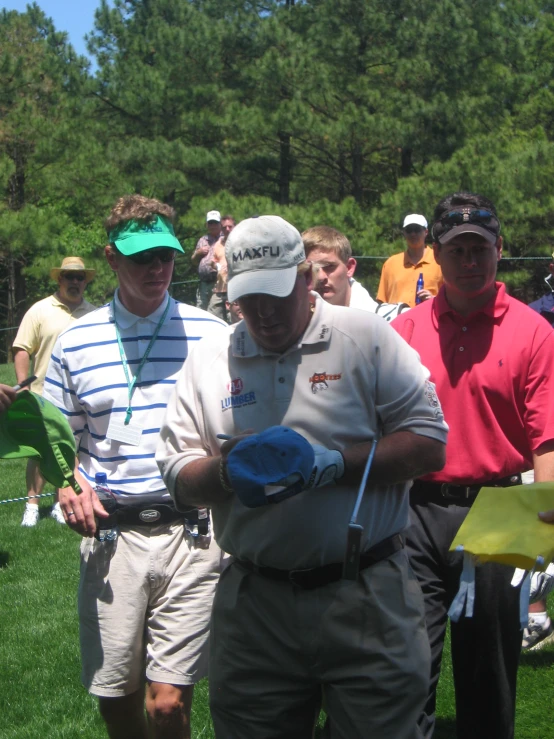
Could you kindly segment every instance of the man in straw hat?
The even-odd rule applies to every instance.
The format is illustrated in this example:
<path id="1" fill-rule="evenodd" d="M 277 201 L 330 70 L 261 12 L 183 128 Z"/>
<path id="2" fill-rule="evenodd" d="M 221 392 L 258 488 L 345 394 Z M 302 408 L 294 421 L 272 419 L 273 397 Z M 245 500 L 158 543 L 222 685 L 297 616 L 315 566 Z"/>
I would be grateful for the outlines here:
<path id="1" fill-rule="evenodd" d="M 94 310 L 95 306 L 85 300 L 83 294 L 87 284 L 94 278 L 95 270 L 86 268 L 81 257 L 71 256 L 63 259 L 60 267 L 51 269 L 50 276 L 59 286 L 55 293 L 36 303 L 25 313 L 13 344 L 14 365 L 18 384 L 29 375 L 31 357 L 34 362 L 34 373 L 37 378 L 29 388 L 38 394 L 42 394 L 45 375 L 55 342 L 59 334 L 71 323 Z M 26 472 L 27 496 L 37 496 L 43 491 L 45 482 L 34 459 L 29 459 Z M 39 502 L 37 498 L 32 497 L 26 504 L 21 526 L 34 527 L 39 519 Z M 51 517 L 60 523 L 65 522 L 57 501 L 51 512 Z"/>
<path id="2" fill-rule="evenodd" d="M 329 304 L 311 291 L 312 273 L 298 230 L 278 216 L 261 216 L 240 222 L 227 239 L 228 298 L 238 302 L 245 318 L 223 336 L 202 342 L 185 365 L 169 405 L 156 454 L 164 479 L 178 506 L 204 503 L 212 508 L 216 540 L 236 559 L 221 577 L 214 603 L 210 641 L 210 701 L 216 736 L 246 739 L 311 737 L 323 692 L 333 736 L 416 739 L 416 720 L 427 692 L 429 656 L 420 590 L 408 565 L 402 533 L 408 522 L 408 482 L 420 469 L 435 470 L 442 467 L 447 430 L 436 398 L 416 354 L 378 316 Z M 360 563 L 342 577 L 349 523 L 370 450 L 376 452 L 360 510 Z"/>
<path id="3" fill-rule="evenodd" d="M 189 508 L 186 514 L 175 510 L 153 456 L 168 399 L 172 395 L 178 374 L 190 351 L 204 336 L 225 335 L 225 324 L 213 316 L 172 299 L 168 293 L 176 256 L 184 252 L 173 230 L 175 212 L 168 204 L 136 194 L 118 199 L 105 223 L 108 241 L 104 254 L 119 283 L 112 301 L 59 335 L 46 376 L 45 395 L 66 415 L 78 441 L 79 465 L 74 474 L 83 492 L 78 496 L 70 487 L 60 491 L 61 508 L 71 529 L 82 535 L 79 613 L 83 684 L 95 696 L 110 739 L 190 738 L 190 716 L 194 684 L 206 675 L 208 631 L 212 601 L 223 557 L 211 536 L 205 511 Z M 116 507 L 117 528 L 108 523 L 96 492 L 90 488 L 101 473 L 114 497 L 107 497 Z"/>

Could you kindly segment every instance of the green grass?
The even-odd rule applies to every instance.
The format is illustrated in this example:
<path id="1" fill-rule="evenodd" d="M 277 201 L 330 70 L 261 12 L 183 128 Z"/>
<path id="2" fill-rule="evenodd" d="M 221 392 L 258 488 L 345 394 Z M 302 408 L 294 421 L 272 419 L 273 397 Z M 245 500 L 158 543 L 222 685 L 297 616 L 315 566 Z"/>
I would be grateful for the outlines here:
<path id="1" fill-rule="evenodd" d="M 76 605 L 79 557 L 79 537 L 46 516 L 52 499 L 41 499 L 41 523 L 34 529 L 25 529 L 20 526 L 24 503 L 0 504 L 0 687 L 0 739 L 102 739 L 106 736 L 96 708 L 96 700 L 88 695 L 80 683 L 80 667 Z M 516 733 L 517 739 L 551 739 L 554 735 L 551 706 L 554 694 L 554 647 L 547 647 L 538 653 L 523 655 L 519 675 Z M 438 721 L 435 739 L 451 739 L 454 735 L 454 700 L 450 659 L 446 651 L 438 698 Z M 24 460 L 0 461 L 0 500 L 25 495 Z M 203 680 L 196 690 L 193 708 L 193 738 L 206 739 L 213 737 L 208 708 L 207 682 Z M 0 382 L 14 384 L 13 366 L 0 365 Z"/>

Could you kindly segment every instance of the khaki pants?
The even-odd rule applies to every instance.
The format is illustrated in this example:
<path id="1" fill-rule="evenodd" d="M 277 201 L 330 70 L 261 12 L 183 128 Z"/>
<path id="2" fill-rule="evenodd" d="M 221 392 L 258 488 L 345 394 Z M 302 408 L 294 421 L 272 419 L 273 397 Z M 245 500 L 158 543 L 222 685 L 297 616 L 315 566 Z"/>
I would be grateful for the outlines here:
<path id="1" fill-rule="evenodd" d="M 415 739 L 421 736 L 416 722 L 426 700 L 430 667 L 429 645 L 425 628 L 421 590 L 408 564 L 405 550 L 361 572 L 358 582 L 342 581 L 312 590 L 303 590 L 288 583 L 275 582 L 246 571 L 236 563 L 223 573 L 215 597 L 210 640 L 210 704 L 217 739 L 310 739 L 324 694 L 329 719 L 329 736 L 333 739 Z"/>
<path id="2" fill-rule="evenodd" d="M 207 311 L 210 300 L 213 293 L 213 289 L 215 285 L 215 281 L 213 282 L 209 282 L 200 280 L 198 284 L 196 300 L 197 300 L 197 307 L 203 310 Z"/>

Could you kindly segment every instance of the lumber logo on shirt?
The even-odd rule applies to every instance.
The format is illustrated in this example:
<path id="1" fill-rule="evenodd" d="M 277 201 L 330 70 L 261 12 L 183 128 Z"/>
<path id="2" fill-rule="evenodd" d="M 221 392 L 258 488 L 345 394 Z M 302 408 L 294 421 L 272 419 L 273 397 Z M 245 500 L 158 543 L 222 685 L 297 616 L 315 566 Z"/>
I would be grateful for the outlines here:
<path id="1" fill-rule="evenodd" d="M 240 394 L 244 388 L 244 383 L 240 377 L 231 380 L 227 385 L 227 389 L 229 393 L 233 396 Z"/>
<path id="2" fill-rule="evenodd" d="M 308 379 L 312 386 L 312 393 L 316 394 L 317 392 L 328 389 L 329 385 L 328 384 L 329 381 L 341 380 L 342 375 L 341 373 L 337 374 L 329 374 L 325 372 L 318 372 Z"/>
<path id="3" fill-rule="evenodd" d="M 254 391 L 244 392 L 244 382 L 240 377 L 232 379 L 227 383 L 226 388 L 230 394 L 228 397 L 221 399 L 221 406 L 222 412 L 232 409 L 239 408 L 247 405 L 251 405 L 257 402 L 255 393 Z"/>

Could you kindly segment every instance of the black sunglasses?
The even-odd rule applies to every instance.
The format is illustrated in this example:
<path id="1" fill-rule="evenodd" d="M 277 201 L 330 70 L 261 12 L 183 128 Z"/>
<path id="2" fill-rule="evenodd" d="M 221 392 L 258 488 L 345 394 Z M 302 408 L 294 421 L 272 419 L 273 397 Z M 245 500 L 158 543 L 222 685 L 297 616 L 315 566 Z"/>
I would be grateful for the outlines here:
<path id="1" fill-rule="evenodd" d="M 61 277 L 66 280 L 69 281 L 73 281 L 82 282 L 86 280 L 86 276 L 83 274 L 76 273 L 70 272 L 64 272 L 66 273 L 61 273 Z"/>
<path id="2" fill-rule="evenodd" d="M 403 228 L 404 233 L 411 234 L 420 233 L 424 231 L 425 230 L 422 226 L 414 225 L 409 225 Z"/>
<path id="3" fill-rule="evenodd" d="M 158 257 L 162 263 L 169 263 L 175 260 L 177 252 L 175 249 L 169 248 L 157 248 L 155 249 L 146 250 L 132 255 L 128 255 L 127 258 L 136 264 L 143 265 L 151 264 Z"/>

